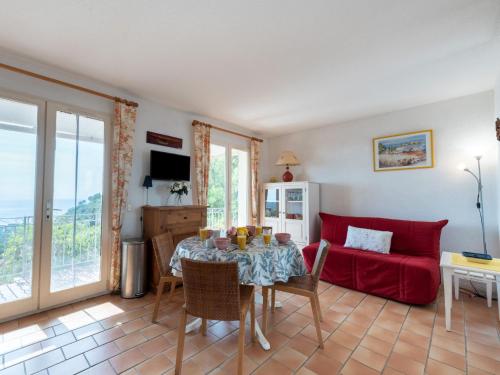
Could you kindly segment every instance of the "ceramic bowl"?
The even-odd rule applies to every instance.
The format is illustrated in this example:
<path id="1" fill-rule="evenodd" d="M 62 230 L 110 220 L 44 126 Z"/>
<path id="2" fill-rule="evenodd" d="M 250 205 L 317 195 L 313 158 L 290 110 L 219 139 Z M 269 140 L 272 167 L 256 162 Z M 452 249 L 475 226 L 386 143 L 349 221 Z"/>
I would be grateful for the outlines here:
<path id="1" fill-rule="evenodd" d="M 220 250 L 225 250 L 228 248 L 231 241 L 231 239 L 230 238 L 222 237 L 218 237 L 220 238 L 216 238 L 213 240 L 216 247 Z"/>
<path id="2" fill-rule="evenodd" d="M 275 236 L 276 240 L 281 244 L 285 244 L 289 242 L 291 237 L 292 236 L 288 233 L 276 233 Z"/>

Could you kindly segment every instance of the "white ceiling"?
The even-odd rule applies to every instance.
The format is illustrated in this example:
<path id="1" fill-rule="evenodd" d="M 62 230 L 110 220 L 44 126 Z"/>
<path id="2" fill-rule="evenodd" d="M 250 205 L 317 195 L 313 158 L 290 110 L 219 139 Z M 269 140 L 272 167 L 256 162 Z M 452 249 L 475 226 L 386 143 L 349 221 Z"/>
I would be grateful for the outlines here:
<path id="1" fill-rule="evenodd" d="M 197 113 L 243 126 L 266 135 L 273 135 L 335 123 L 491 89 L 500 70 L 500 0 L 204 0 L 134 0 L 55 0 L 33 1 L 17 0 L 2 2 L 2 18 L 0 30 L 0 46 L 25 56 L 105 82 L 172 107 Z"/>

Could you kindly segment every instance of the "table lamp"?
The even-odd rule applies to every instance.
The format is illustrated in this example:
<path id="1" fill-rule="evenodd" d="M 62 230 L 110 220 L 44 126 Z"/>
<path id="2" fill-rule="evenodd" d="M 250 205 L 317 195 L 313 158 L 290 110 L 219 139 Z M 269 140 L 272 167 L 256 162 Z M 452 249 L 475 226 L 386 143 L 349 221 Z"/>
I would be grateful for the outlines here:
<path id="1" fill-rule="evenodd" d="M 276 165 L 281 166 L 286 166 L 286 170 L 285 172 L 282 176 L 282 180 L 285 182 L 291 182 L 293 179 L 293 175 L 289 170 L 289 166 L 301 165 L 299 161 L 292 151 L 283 151 L 280 156 L 276 163 Z"/>
<path id="2" fill-rule="evenodd" d="M 146 205 L 149 205 L 149 199 L 148 195 L 149 187 L 150 189 L 153 185 L 152 184 L 152 180 L 151 176 L 147 175 L 146 175 L 144 179 L 143 185 L 142 186 L 146 188 Z"/>
<path id="3" fill-rule="evenodd" d="M 477 161 L 477 166 L 478 170 L 477 175 L 464 165 L 459 165 L 458 168 L 472 175 L 476 181 L 477 185 L 477 196 L 475 205 L 478 211 L 481 225 L 482 233 L 483 253 L 469 252 L 463 252 L 462 254 L 471 261 L 482 263 L 488 262 L 492 260 L 492 256 L 487 253 L 487 247 L 485 233 L 484 215 L 483 194 L 483 188 L 481 172 L 481 167 L 480 163 L 481 157 L 480 155 L 474 157 Z"/>

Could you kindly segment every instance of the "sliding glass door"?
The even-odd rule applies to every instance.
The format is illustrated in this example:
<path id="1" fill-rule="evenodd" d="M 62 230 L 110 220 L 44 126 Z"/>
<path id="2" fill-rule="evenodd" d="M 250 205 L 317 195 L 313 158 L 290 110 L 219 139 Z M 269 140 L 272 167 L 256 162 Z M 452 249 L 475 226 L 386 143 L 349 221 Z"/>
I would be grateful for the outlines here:
<path id="1" fill-rule="evenodd" d="M 40 197 L 42 192 L 40 171 L 43 159 L 43 125 L 44 107 L 43 102 L 3 94 L 0 98 L 0 319 L 36 309 L 38 297 L 38 287 L 40 236 Z"/>
<path id="2" fill-rule="evenodd" d="M 48 136 L 46 161 L 50 161 L 45 169 L 46 187 L 44 197 L 45 206 L 43 240 L 45 253 L 42 259 L 43 276 L 41 306 L 58 304 L 74 298 L 94 294 L 105 289 L 106 280 L 103 276 L 107 245 L 107 213 L 103 208 L 106 197 L 107 185 L 104 176 L 107 170 L 106 159 L 106 118 L 54 104 L 49 104 L 47 108 L 47 132 Z"/>
<path id="3" fill-rule="evenodd" d="M 106 201 L 108 197 L 108 149 L 107 145 L 109 126 L 108 117 L 38 100 L 0 93 L 0 320 L 27 312 L 96 294 L 106 290 L 108 236 L 108 217 Z"/>
<path id="4" fill-rule="evenodd" d="M 210 159 L 209 184 L 207 222 L 209 227 L 214 228 L 222 228 L 232 226 L 243 226 L 248 223 L 249 215 L 249 151 L 233 147 L 230 145 L 210 144 Z"/>

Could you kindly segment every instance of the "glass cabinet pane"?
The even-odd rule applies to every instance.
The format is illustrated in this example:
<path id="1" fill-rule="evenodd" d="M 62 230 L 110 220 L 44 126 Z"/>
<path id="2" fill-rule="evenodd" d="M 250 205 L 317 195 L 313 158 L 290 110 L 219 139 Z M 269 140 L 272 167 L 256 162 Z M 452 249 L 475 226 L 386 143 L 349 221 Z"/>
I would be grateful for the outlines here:
<path id="1" fill-rule="evenodd" d="M 286 219 L 293 220 L 303 220 L 303 188 L 295 188 L 293 189 L 285 189 L 285 211 Z"/>
<path id="2" fill-rule="evenodd" d="M 279 195 L 280 193 L 279 188 L 268 188 L 266 189 L 265 190 L 265 217 L 270 218 L 278 218 L 279 216 Z"/>

